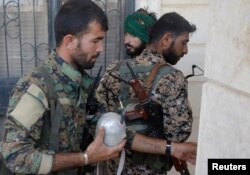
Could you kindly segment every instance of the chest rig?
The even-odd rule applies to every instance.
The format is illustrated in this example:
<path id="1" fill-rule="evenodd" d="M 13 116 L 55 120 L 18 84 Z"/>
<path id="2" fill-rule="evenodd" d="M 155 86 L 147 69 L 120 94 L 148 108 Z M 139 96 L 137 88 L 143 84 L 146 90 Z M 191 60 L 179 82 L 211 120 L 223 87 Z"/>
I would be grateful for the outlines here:
<path id="1" fill-rule="evenodd" d="M 132 65 L 130 69 L 133 69 L 133 71 L 131 72 L 124 62 L 120 68 L 120 78 L 126 81 L 130 81 L 136 75 L 137 77 L 142 84 L 143 88 L 147 95 L 148 99 L 151 99 L 152 94 L 151 92 L 156 90 L 159 81 L 161 77 L 175 70 L 174 68 L 165 64 L 159 64 L 147 66 L 141 65 L 133 65 L 130 60 L 128 64 Z M 147 165 L 156 172 L 165 172 L 170 169 L 172 165 L 170 161 L 170 157 L 134 152 L 132 154 L 132 160 L 134 164 L 139 165 Z M 146 122 L 143 118 L 138 118 L 131 120 L 127 120 L 126 123 L 128 129 L 133 130 L 137 132 L 142 134 L 147 135 L 153 130 L 151 126 L 153 122 L 157 122 L 158 125 L 163 127 L 163 117 L 161 112 L 157 114 L 161 114 L 161 118 L 154 121 L 154 118 Z M 131 98 L 131 94 L 129 93 L 130 85 L 124 82 L 121 82 L 121 90 L 119 95 L 119 99 L 123 102 L 126 110 L 132 110 L 141 101 L 136 98 Z M 158 138 L 162 138 L 164 133 L 163 129 L 162 132 L 157 132 L 163 134 L 159 137 L 159 134 L 156 134 Z M 147 114 L 152 113 L 156 113 L 159 111 L 147 111 Z M 132 75 L 132 72 L 134 72 L 135 75 Z M 149 134 L 154 137 L 154 135 Z M 156 108 L 151 108 L 154 109 Z"/>

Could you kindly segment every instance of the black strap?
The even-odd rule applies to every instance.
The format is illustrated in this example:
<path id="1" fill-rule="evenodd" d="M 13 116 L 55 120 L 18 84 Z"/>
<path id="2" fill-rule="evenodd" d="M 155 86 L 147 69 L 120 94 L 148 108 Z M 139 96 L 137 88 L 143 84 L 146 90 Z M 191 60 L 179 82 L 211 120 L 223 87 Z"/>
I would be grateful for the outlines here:
<path id="1" fill-rule="evenodd" d="M 58 150 L 58 139 L 60 123 L 62 118 L 62 108 L 59 102 L 57 102 L 57 100 L 55 92 L 55 85 L 50 73 L 49 72 L 48 68 L 46 68 L 43 66 L 39 66 L 37 69 L 37 71 L 43 74 L 45 81 L 47 85 L 48 91 L 48 97 L 49 105 L 50 109 L 49 116 L 45 116 L 44 121 L 42 133 L 42 135 L 47 136 L 49 136 L 49 150 L 50 149 L 54 150 L 56 153 Z M 42 143 L 46 142 L 47 141 L 48 137 L 46 138 L 43 137 L 43 139 L 46 139 L 46 141 L 42 141 Z"/>
<path id="2" fill-rule="evenodd" d="M 48 69 L 43 66 L 39 66 L 36 70 L 42 74 L 43 74 L 48 90 L 48 96 L 50 109 L 48 114 L 48 111 L 46 116 L 45 114 L 45 116 L 41 135 L 42 139 L 42 143 L 48 142 L 49 150 L 50 149 L 56 151 L 54 152 L 58 152 L 58 146 L 59 130 L 62 117 L 63 116 L 62 107 L 58 101 L 57 100 L 55 92 L 55 85 L 53 79 L 52 79 Z M 72 169 L 74 170 L 69 169 L 71 170 L 67 170 L 60 172 L 55 173 L 50 173 L 50 175 L 76 175 L 77 173 L 77 169 Z M 48 137 L 49 139 L 49 143 L 48 141 Z"/>

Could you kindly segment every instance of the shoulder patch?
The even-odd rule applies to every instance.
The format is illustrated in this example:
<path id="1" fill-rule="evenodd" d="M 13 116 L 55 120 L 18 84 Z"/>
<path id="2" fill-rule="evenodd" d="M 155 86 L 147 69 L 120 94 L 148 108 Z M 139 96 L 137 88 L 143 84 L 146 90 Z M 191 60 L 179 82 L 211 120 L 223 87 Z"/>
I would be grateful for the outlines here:
<path id="1" fill-rule="evenodd" d="M 34 84 L 32 84 L 28 89 L 27 91 L 21 98 L 14 109 L 10 114 L 11 116 L 19 122 L 26 128 L 29 130 L 38 120 L 38 119 L 42 117 L 46 109 L 48 109 L 48 102 L 43 92 L 39 87 Z"/>
<path id="2" fill-rule="evenodd" d="M 35 97 L 42 102 L 45 108 L 48 109 L 48 102 L 46 97 L 44 93 L 37 85 L 33 84 L 30 84 L 32 85 L 28 88 L 27 93 L 28 93 Z"/>

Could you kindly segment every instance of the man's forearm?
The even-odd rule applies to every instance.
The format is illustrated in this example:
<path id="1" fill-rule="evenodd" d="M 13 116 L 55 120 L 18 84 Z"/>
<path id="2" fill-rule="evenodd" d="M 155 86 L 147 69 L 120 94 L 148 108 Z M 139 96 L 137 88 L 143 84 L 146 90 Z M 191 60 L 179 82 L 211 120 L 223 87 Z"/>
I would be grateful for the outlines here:
<path id="1" fill-rule="evenodd" d="M 165 154 L 166 142 L 165 140 L 149 137 L 147 137 L 137 133 L 138 134 L 135 134 L 132 144 L 132 150 L 140 152 L 150 153 L 157 154 Z"/>
<path id="2" fill-rule="evenodd" d="M 140 152 L 165 155 L 167 156 L 170 152 L 170 155 L 182 160 L 189 161 L 190 163 L 195 164 L 196 160 L 197 143 L 193 142 L 180 143 L 174 142 L 171 143 L 171 147 L 167 149 L 167 142 L 166 140 L 149 137 L 136 133 L 134 136 L 131 147 L 132 150 Z"/>
<path id="3" fill-rule="evenodd" d="M 52 169 L 53 172 L 62 170 L 76 167 L 80 167 L 87 163 L 84 161 L 83 153 L 79 153 L 79 152 L 77 153 L 58 153 L 54 155 Z"/>

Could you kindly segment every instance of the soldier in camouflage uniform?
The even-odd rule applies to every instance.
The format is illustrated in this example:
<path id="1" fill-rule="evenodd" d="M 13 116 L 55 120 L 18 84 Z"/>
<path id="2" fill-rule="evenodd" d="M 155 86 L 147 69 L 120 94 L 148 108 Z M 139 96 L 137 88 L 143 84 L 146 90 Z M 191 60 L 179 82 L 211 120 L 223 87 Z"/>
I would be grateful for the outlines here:
<path id="1" fill-rule="evenodd" d="M 36 70 L 22 77 L 18 82 L 12 93 L 9 104 L 5 126 L 6 132 L 5 136 L 0 148 L 6 164 L 9 169 L 14 172 L 20 174 L 56 174 L 73 175 L 77 173 L 75 168 L 100 161 L 109 159 L 118 155 L 125 143 L 125 140 L 113 147 L 108 147 L 103 144 L 104 130 L 100 129 L 94 141 L 83 151 L 80 147 L 81 142 L 84 132 L 83 132 L 86 120 L 85 107 L 88 94 L 88 89 L 91 82 L 89 75 L 84 70 L 93 67 L 98 56 L 103 49 L 103 40 L 107 26 L 107 19 L 102 10 L 91 1 L 84 1 L 69 1 L 63 5 L 59 11 L 55 20 L 55 29 L 57 46 L 43 66 L 49 72 L 54 84 L 56 100 L 57 105 L 61 106 L 62 118 L 59 122 L 51 122 L 51 125 L 59 125 L 59 132 L 53 137 L 58 140 L 57 150 L 50 149 L 47 144 L 40 144 L 40 140 L 45 130 L 43 130 L 44 124 L 48 116 L 47 113 L 50 109 L 51 105 L 48 93 L 50 91 L 46 80 L 44 74 Z M 131 131 L 128 135 L 131 140 L 135 139 L 131 145 L 133 150 L 160 154 L 165 154 L 165 150 L 166 140 L 152 139 Z M 195 163 L 196 153 L 196 143 L 182 144 L 172 143 L 172 148 L 171 155 Z"/>
<path id="2" fill-rule="evenodd" d="M 162 73 L 157 80 L 153 81 L 153 85 L 150 87 L 149 98 L 160 104 L 163 109 L 163 113 L 164 139 L 174 142 L 184 142 L 190 135 L 192 127 L 192 111 L 188 100 L 187 87 L 187 81 L 182 72 L 170 66 L 176 64 L 182 56 L 188 52 L 187 44 L 189 40 L 189 34 L 195 31 L 196 27 L 188 22 L 183 17 L 176 13 L 167 13 L 160 18 L 153 26 L 150 31 L 150 40 L 146 49 L 138 56 L 130 60 L 117 61 L 109 66 L 101 81 L 97 91 L 98 98 L 103 100 L 102 102 L 107 104 L 107 105 L 111 111 L 116 111 L 120 105 L 119 100 L 121 100 L 127 109 L 125 110 L 131 110 L 131 104 L 136 104 L 137 97 L 131 87 L 124 88 L 125 84 L 115 77 L 126 79 L 126 73 L 128 73 L 125 62 L 127 62 L 131 65 L 142 85 L 145 85 L 146 80 L 153 66 L 159 64 L 166 64 L 160 69 L 171 69 L 167 74 Z M 152 174 L 165 175 L 171 167 L 171 161 L 158 156 L 158 158 L 149 154 L 141 154 L 131 151 L 131 149 L 126 149 L 126 161 L 123 173 L 131 175 L 134 174 Z M 148 127 L 142 119 L 138 120 L 127 120 L 127 128 L 131 129 L 143 134 Z M 109 168 L 110 172 L 114 172 L 117 165 L 109 163 Z M 125 32 L 127 27 L 136 28 L 136 25 L 129 23 L 130 25 L 125 26 Z M 132 46 L 127 46 L 127 51 L 132 50 Z M 109 75 L 111 74 L 116 76 L 116 77 Z"/>
<path id="3" fill-rule="evenodd" d="M 94 3 L 90 1 L 70 1 L 62 6 L 57 15 L 55 21 L 55 30 L 57 47 L 50 55 L 48 59 L 43 65 L 49 73 L 53 81 L 57 103 L 61 106 L 62 118 L 59 123 L 59 132 L 54 139 L 58 139 L 58 150 L 56 151 L 50 149 L 47 144 L 40 145 L 39 141 L 44 131 L 42 128 L 45 121 L 46 113 L 50 107 L 48 96 L 48 87 L 44 75 L 36 70 L 23 76 L 18 82 L 12 93 L 10 100 L 5 124 L 6 134 L 3 142 L 1 146 L 1 152 L 3 156 L 7 167 L 13 172 L 23 174 L 51 174 L 58 171 L 64 175 L 73 175 L 77 173 L 76 167 L 82 167 L 87 164 L 109 159 L 118 155 L 125 143 L 125 140 L 115 147 L 108 147 L 103 144 L 104 130 L 100 129 L 96 138 L 84 151 L 80 149 L 81 142 L 86 119 L 85 108 L 88 90 L 92 81 L 90 77 L 83 69 L 91 69 L 94 65 L 96 60 L 103 48 L 103 41 L 105 33 L 108 29 L 108 23 L 107 18 L 103 11 Z"/>

